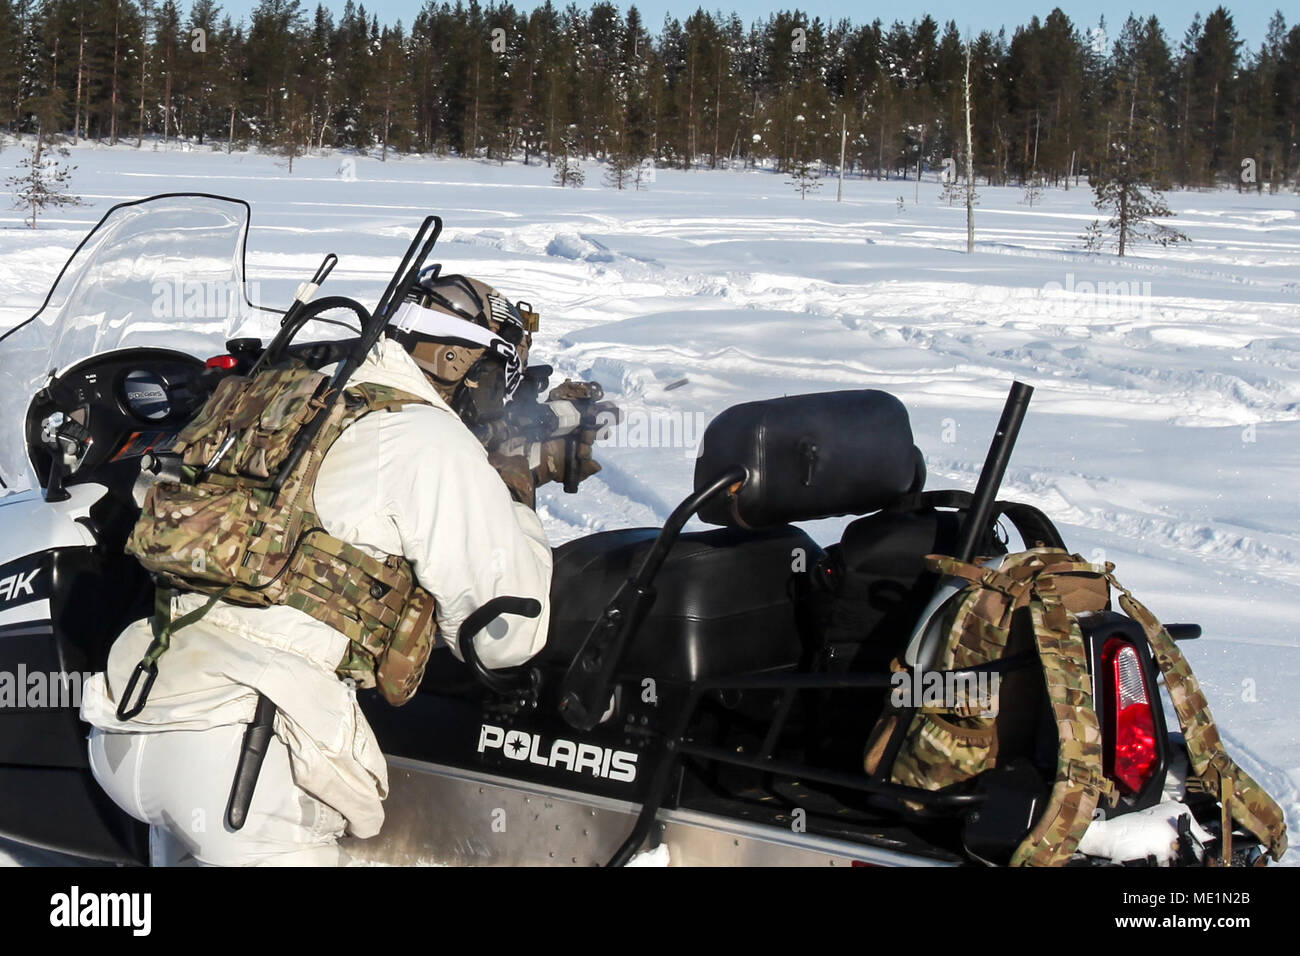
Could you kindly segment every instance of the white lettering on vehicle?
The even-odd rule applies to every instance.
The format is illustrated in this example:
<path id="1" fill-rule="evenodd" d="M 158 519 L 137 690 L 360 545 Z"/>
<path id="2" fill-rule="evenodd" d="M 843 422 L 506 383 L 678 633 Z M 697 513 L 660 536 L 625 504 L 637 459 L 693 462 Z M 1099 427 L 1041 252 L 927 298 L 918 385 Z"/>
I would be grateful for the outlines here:
<path id="1" fill-rule="evenodd" d="M 576 774 L 589 773 L 595 777 L 620 782 L 630 782 L 636 779 L 638 754 L 626 751 L 610 749 L 586 742 L 578 742 L 557 738 L 546 745 L 541 735 L 519 730 L 506 730 L 498 725 L 481 724 L 477 752 L 484 753 L 489 750 L 499 750 L 509 759 L 551 768 L 559 767 Z"/>
<path id="2" fill-rule="evenodd" d="M 20 572 L 0 580 L 0 602 L 7 602 L 15 600 L 24 595 L 31 597 L 35 597 L 32 582 L 40 570 L 39 566 L 25 573 Z"/>

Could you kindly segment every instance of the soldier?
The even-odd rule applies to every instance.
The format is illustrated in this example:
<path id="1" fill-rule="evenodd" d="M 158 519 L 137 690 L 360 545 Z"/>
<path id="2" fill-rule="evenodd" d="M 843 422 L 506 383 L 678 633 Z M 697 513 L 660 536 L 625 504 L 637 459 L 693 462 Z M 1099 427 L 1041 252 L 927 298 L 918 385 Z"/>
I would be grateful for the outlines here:
<path id="1" fill-rule="evenodd" d="M 153 863 L 336 865 L 347 860 L 337 841 L 345 832 L 364 839 L 380 832 L 388 786 L 385 759 L 348 682 L 336 672 L 350 650 L 349 637 L 318 618 L 286 604 L 254 608 L 221 601 L 178 630 L 142 710 L 129 721 L 118 718 L 125 686 L 154 635 L 149 620 L 134 622 L 113 644 L 105 673 L 93 676 L 83 694 L 82 717 L 92 724 L 89 763 L 100 785 L 125 812 L 150 825 Z M 456 651 L 457 630 L 470 612 L 504 593 L 541 601 L 542 613 L 533 619 L 507 615 L 475 640 L 479 656 L 489 668 L 519 665 L 540 651 L 548 631 L 551 551 L 532 505 L 537 483 L 566 480 L 566 459 L 580 481 L 600 469 L 590 456 L 595 430 L 581 432 L 576 457 L 564 454 L 564 439 L 515 445 L 516 454 L 489 454 L 467 426 L 498 412 L 521 376 L 531 338 L 521 311 L 481 281 L 434 273 L 425 280 L 416 302 L 403 303 L 349 384 L 371 383 L 417 399 L 393 413 L 363 413 L 326 452 L 314 482 L 315 511 L 327 534 L 375 558 L 403 556 L 434 601 L 438 644 Z M 231 830 L 224 815 L 246 729 L 261 695 L 276 705 L 274 732 L 243 828 Z M 171 600 L 171 621 L 201 611 L 207 596 L 182 589 Z"/>

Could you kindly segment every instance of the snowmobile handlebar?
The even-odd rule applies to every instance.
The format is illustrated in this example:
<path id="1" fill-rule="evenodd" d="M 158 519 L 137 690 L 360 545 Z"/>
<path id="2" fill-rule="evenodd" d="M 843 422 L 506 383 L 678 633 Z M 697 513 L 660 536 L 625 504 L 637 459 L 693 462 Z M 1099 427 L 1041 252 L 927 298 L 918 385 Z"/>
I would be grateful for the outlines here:
<path id="1" fill-rule="evenodd" d="M 502 615 L 511 614 L 534 619 L 541 613 L 541 603 L 537 599 L 504 595 L 489 600 L 470 614 L 461 625 L 457 638 L 457 648 L 462 659 L 480 682 L 497 694 L 513 698 L 525 707 L 535 705 L 542 674 L 537 668 L 492 670 L 482 663 L 473 639 L 492 621 Z"/>
<path id="2" fill-rule="evenodd" d="M 286 313 L 281 329 L 265 350 L 249 375 L 254 374 L 261 365 L 274 365 L 283 359 L 294 336 L 307 324 L 325 312 L 335 310 L 347 310 L 352 312 L 364 326 L 372 320 L 372 316 L 360 302 L 344 296 L 326 296 L 304 305 L 295 300 L 294 306 Z"/>

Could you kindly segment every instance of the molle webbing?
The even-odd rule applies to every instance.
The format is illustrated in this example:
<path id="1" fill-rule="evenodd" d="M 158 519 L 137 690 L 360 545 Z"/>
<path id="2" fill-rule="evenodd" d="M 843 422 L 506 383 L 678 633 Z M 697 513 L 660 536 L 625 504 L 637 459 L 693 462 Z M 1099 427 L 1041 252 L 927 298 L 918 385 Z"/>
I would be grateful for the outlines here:
<path id="1" fill-rule="evenodd" d="M 1004 650 L 1014 610 L 1027 607 L 1058 741 L 1057 772 L 1046 809 L 1012 856 L 1012 865 L 1063 865 L 1073 856 L 1099 802 L 1113 790 L 1103 773 L 1101 736 L 1083 636 L 1076 616 L 1107 608 L 1112 587 L 1124 612 L 1141 626 L 1161 671 L 1184 734 L 1193 774 L 1187 786 L 1220 799 L 1225 820 L 1234 820 L 1266 845 L 1274 861 L 1288 848 L 1284 815 L 1275 801 L 1227 755 L 1207 702 L 1183 654 L 1160 622 L 1113 576 L 1113 564 L 1095 565 L 1058 548 L 1038 548 L 1006 557 L 996 570 L 935 555 L 926 560 L 935 571 L 969 581 L 950 629 L 944 660 L 966 665 L 999 658 Z M 970 761 L 960 780 L 995 765 L 996 739 L 985 743 L 983 762 Z M 1230 861 L 1231 827 L 1226 826 L 1222 838 L 1225 862 Z M 907 754 L 900 754 L 900 764 L 907 766 Z"/>
<path id="2" fill-rule="evenodd" d="M 1119 602 L 1124 611 L 1141 626 L 1154 652 L 1183 732 L 1189 757 L 1199 788 L 1221 800 L 1223 812 L 1265 843 L 1273 860 L 1278 861 L 1288 848 L 1285 815 L 1272 797 L 1227 754 L 1207 701 L 1185 657 L 1165 628 L 1111 573 L 1106 578 L 1119 594 Z M 1225 845 L 1230 839 L 1230 831 L 1225 829 Z"/>
<path id="3" fill-rule="evenodd" d="M 967 660 L 995 660 L 1004 652 L 1015 611 L 1027 607 L 1058 743 L 1056 775 L 1046 809 L 1012 856 L 1011 865 L 1063 865 L 1072 857 L 1103 794 L 1111 788 L 1103 773 L 1101 732 L 1095 710 L 1085 644 L 1077 623 L 1059 585 L 1066 575 L 1101 575 L 1106 570 L 1055 548 L 1039 548 L 1006 557 L 996 570 L 935 555 L 927 559 L 933 570 L 971 582 L 950 632 L 950 646 L 965 646 Z M 989 769 L 996 757 L 996 747 L 990 748 L 990 763 L 978 769 Z"/>
<path id="4" fill-rule="evenodd" d="M 376 670 L 395 635 L 412 626 L 404 615 L 430 622 L 429 601 L 417 584 L 410 563 L 400 555 L 374 556 L 326 532 L 315 512 L 314 489 L 319 467 L 332 445 L 354 421 L 373 411 L 391 411 L 425 400 L 393 388 L 367 382 L 347 388 L 342 401 L 329 403 L 326 376 L 298 364 L 259 373 L 253 380 L 229 375 L 180 436 L 173 450 L 182 457 L 183 482 L 161 481 L 151 486 L 126 548 L 165 586 L 208 594 L 241 606 L 285 605 L 299 610 L 346 635 L 351 643 L 339 672 L 366 687 L 376 686 Z M 275 494 L 270 487 L 301 432 L 318 413 L 329 416 Z M 149 649 L 154 664 L 181 621 L 164 624 L 164 638 Z M 408 643 L 424 648 L 426 637 L 407 635 Z M 409 682 L 409 666 L 401 683 Z"/>

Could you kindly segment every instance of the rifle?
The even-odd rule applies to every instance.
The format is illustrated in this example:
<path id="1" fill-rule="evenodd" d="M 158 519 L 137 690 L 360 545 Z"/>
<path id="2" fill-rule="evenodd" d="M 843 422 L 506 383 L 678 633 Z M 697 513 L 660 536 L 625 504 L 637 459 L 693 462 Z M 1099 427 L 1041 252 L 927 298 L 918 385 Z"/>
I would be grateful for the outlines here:
<path id="1" fill-rule="evenodd" d="M 559 398 L 541 402 L 540 396 L 549 383 L 553 368 L 548 365 L 528 366 L 514 395 L 499 415 L 475 424 L 472 429 L 488 451 L 506 454 L 523 453 L 528 445 L 563 437 L 566 441 L 565 455 L 566 461 L 564 489 L 566 493 L 576 493 L 578 488 L 577 465 L 578 436 L 581 431 L 600 425 L 591 408 L 603 399 L 603 390 L 592 382 L 591 395 L 583 399 Z"/>

